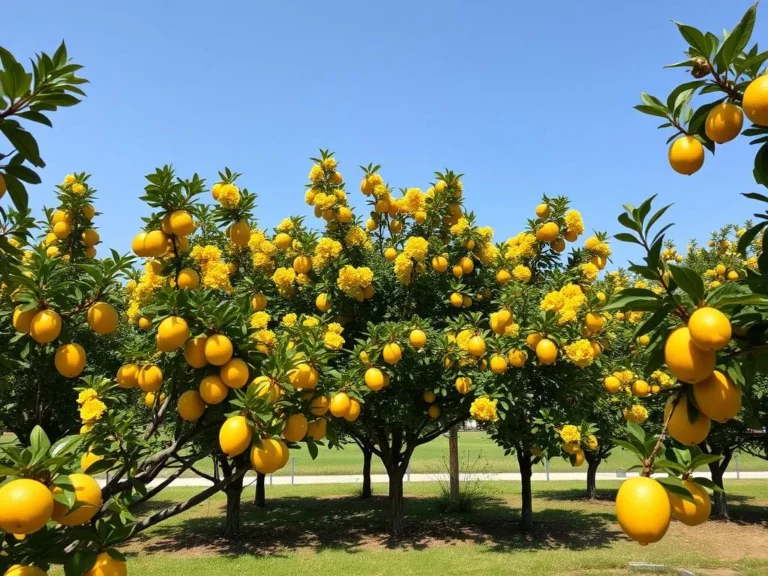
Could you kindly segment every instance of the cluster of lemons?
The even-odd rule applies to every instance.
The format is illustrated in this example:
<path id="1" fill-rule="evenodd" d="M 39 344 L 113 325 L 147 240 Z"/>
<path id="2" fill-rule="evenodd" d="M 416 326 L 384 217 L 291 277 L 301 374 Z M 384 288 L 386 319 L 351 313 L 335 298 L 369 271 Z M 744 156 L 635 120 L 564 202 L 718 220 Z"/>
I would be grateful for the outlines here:
<path id="1" fill-rule="evenodd" d="M 752 122 L 759 126 L 768 126 L 768 76 L 762 76 L 752 81 L 746 88 L 740 106 L 735 103 L 726 101 L 714 106 L 709 112 L 705 121 L 705 133 L 710 140 L 718 144 L 723 144 L 733 140 L 741 133 L 744 114 Z M 676 172 L 686 175 L 691 175 L 698 171 L 704 164 L 705 154 L 703 144 L 694 136 L 686 133 L 673 141 L 669 148 L 668 157 L 670 165 Z"/>

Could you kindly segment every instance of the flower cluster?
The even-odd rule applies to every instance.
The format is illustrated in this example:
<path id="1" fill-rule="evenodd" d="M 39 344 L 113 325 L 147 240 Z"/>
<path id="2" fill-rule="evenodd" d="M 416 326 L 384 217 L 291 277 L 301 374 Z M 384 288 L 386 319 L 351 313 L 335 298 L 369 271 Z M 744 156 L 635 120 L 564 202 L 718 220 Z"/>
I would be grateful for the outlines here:
<path id="1" fill-rule="evenodd" d="M 588 366 L 595 360 L 595 351 L 590 341 L 586 339 L 580 339 L 565 346 L 564 349 L 566 355 L 569 361 L 581 368 Z"/>
<path id="2" fill-rule="evenodd" d="M 323 337 L 324 345 L 331 350 L 338 350 L 342 348 L 346 340 L 341 335 L 343 328 L 340 324 L 334 322 L 329 324 L 326 328 L 326 331 Z"/>
<path id="3" fill-rule="evenodd" d="M 478 421 L 495 422 L 498 420 L 497 409 L 498 400 L 491 400 L 486 397 L 481 397 L 474 400 L 470 407 L 470 415 Z"/>
<path id="4" fill-rule="evenodd" d="M 564 217 L 567 229 L 567 231 L 569 234 L 578 236 L 584 232 L 584 226 L 582 218 L 580 213 L 576 210 L 569 210 Z"/>
<path id="5" fill-rule="evenodd" d="M 419 188 L 409 188 L 398 202 L 400 211 L 410 214 L 418 219 L 420 212 L 425 212 L 426 206 L 426 197 Z"/>
<path id="6" fill-rule="evenodd" d="M 535 235 L 526 232 L 522 232 L 514 237 L 509 239 L 506 244 L 505 258 L 511 261 L 517 261 L 521 259 L 531 258 L 535 256 L 536 252 L 536 245 L 537 241 Z"/>
<path id="7" fill-rule="evenodd" d="M 394 265 L 394 269 L 395 275 L 399 283 L 405 285 L 410 284 L 412 278 L 412 274 L 414 266 L 413 262 L 405 253 L 401 253 L 395 258 Z"/>
<path id="8" fill-rule="evenodd" d="M 324 269 L 327 264 L 341 254 L 343 247 L 341 243 L 333 239 L 327 237 L 323 237 L 318 242 L 315 248 L 314 254 L 312 258 L 313 266 L 317 271 Z"/>
<path id="9" fill-rule="evenodd" d="M 222 290 L 229 293 L 232 289 L 229 276 L 230 272 L 228 265 L 222 259 L 222 252 L 216 245 L 197 245 L 191 251 L 190 256 L 195 262 L 201 270 L 201 281 L 202 285 L 209 288 Z"/>
<path id="10" fill-rule="evenodd" d="M 82 422 L 91 423 L 100 419 L 106 410 L 106 406 L 102 401 L 98 399 L 98 394 L 94 389 L 89 388 L 80 392 L 78 396 L 77 401 L 80 406 L 79 411 Z"/>
<path id="11" fill-rule="evenodd" d="M 571 322 L 577 318 L 578 311 L 586 302 L 586 298 L 583 292 L 579 286 L 574 284 L 567 284 L 558 291 L 554 291 L 547 294 L 542 301 L 540 305 L 541 310 L 557 312 L 558 317 L 557 324 L 562 325 Z"/>
<path id="12" fill-rule="evenodd" d="M 352 226 L 347 232 L 345 238 L 345 243 L 351 247 L 361 246 L 367 249 L 372 247 L 369 235 L 364 229 L 358 226 Z"/>
<path id="13" fill-rule="evenodd" d="M 566 443 L 578 443 L 581 439 L 581 435 L 577 426 L 571 425 L 564 425 L 560 432 L 560 436 L 562 440 Z"/>
<path id="14" fill-rule="evenodd" d="M 630 407 L 623 410 L 623 415 L 625 420 L 639 424 L 643 424 L 647 420 L 648 416 L 648 411 L 644 406 L 635 404 Z"/>
<path id="15" fill-rule="evenodd" d="M 241 198 L 239 188 L 235 185 L 227 182 L 219 187 L 216 199 L 224 208 L 234 208 L 239 205 Z"/>
<path id="16" fill-rule="evenodd" d="M 521 264 L 517 264 L 512 271 L 512 275 L 514 279 L 520 282 L 526 283 L 530 281 L 532 273 L 530 268 Z"/>
<path id="17" fill-rule="evenodd" d="M 597 278 L 599 274 L 599 269 L 594 263 L 589 262 L 581 265 L 582 274 L 585 280 L 590 283 L 594 282 Z"/>
<path id="18" fill-rule="evenodd" d="M 133 280 L 129 280 L 126 284 L 126 288 L 129 298 L 129 302 L 126 314 L 129 322 L 134 323 L 139 321 L 141 308 L 151 303 L 154 293 L 165 285 L 166 280 L 163 276 L 159 275 L 160 269 L 160 263 L 153 261 L 147 261 L 145 264 L 145 271 L 140 278 L 138 283 Z"/>
<path id="19" fill-rule="evenodd" d="M 272 280 L 276 286 L 281 295 L 285 297 L 289 297 L 293 295 L 293 284 L 296 279 L 296 273 L 292 268 L 280 267 L 275 270 L 272 276 Z"/>
<path id="20" fill-rule="evenodd" d="M 409 258 L 420 262 L 424 261 L 428 253 L 429 244 L 427 240 L 421 237 L 413 236 L 406 240 L 403 253 Z"/>
<path id="21" fill-rule="evenodd" d="M 278 341 L 274 332 L 268 329 L 260 329 L 255 332 L 252 337 L 256 345 L 256 349 L 264 354 L 268 354 L 277 347 Z"/>
<path id="22" fill-rule="evenodd" d="M 369 267 L 362 267 L 356 268 L 350 265 L 346 265 L 339 270 L 337 281 L 337 286 L 349 297 L 361 301 L 365 299 L 368 293 L 373 294 L 370 289 L 373 279 L 373 273 Z"/>
<path id="23" fill-rule="evenodd" d="M 269 314 L 263 311 L 258 311 L 251 315 L 250 323 L 251 328 L 255 330 L 259 330 L 263 329 L 267 327 L 271 319 Z"/>
<path id="24" fill-rule="evenodd" d="M 274 257 L 276 253 L 276 246 L 266 238 L 264 232 L 257 230 L 253 230 L 250 235 L 249 239 L 248 246 L 252 254 L 252 259 L 254 267 L 266 273 L 271 272 L 274 268 Z M 291 220 L 286 221 L 292 225 Z"/>
<path id="25" fill-rule="evenodd" d="M 671 376 L 666 373 L 660 370 L 656 370 L 651 374 L 650 378 L 654 383 L 659 385 L 662 388 L 666 388 L 670 387 L 674 385 L 674 380 Z"/>

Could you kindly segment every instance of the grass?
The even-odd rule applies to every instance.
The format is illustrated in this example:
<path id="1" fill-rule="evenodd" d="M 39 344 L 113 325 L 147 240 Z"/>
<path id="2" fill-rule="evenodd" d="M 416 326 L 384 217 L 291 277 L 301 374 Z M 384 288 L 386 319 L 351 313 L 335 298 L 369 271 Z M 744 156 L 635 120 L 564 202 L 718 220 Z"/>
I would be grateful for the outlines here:
<path id="1" fill-rule="evenodd" d="M 601 483 L 597 502 L 583 501 L 583 482 L 534 483 L 534 531 L 527 535 L 517 528 L 520 484 L 509 482 L 486 483 L 486 495 L 474 512 L 454 515 L 436 513 L 439 487 L 431 482 L 406 485 L 406 535 L 396 543 L 386 537 L 387 503 L 383 494 L 366 503 L 355 496 L 355 485 L 267 486 L 268 508 L 261 510 L 251 505 L 252 489 L 245 490 L 243 501 L 243 536 L 234 543 L 220 538 L 224 500 L 222 495 L 143 533 L 123 550 L 129 555 L 129 573 L 151 576 L 173 574 L 192 576 L 232 572 L 276 576 L 312 573 L 317 576 L 345 573 L 358 575 L 407 574 L 481 574 L 496 573 L 531 576 L 594 576 L 626 574 L 629 561 L 638 560 L 665 564 L 669 569 L 683 567 L 700 576 L 761 575 L 768 573 L 768 552 L 765 547 L 768 530 L 768 482 L 743 480 L 728 482 L 733 522 L 712 521 L 693 529 L 673 521 L 667 536 L 660 543 L 643 548 L 624 537 L 614 519 L 613 500 L 619 482 Z M 195 490 L 181 488 L 164 491 L 163 501 L 150 503 L 144 513 L 190 496 Z"/>
<path id="2" fill-rule="evenodd" d="M 295 459 L 295 475 L 326 475 L 361 474 L 363 462 L 362 453 L 356 445 L 351 444 L 340 450 L 329 450 L 321 447 L 318 458 L 313 461 L 306 449 L 292 450 L 291 454 Z M 508 472 L 518 472 L 517 457 L 504 455 L 504 451 L 482 432 L 460 432 L 459 445 L 461 463 L 474 462 L 479 456 L 482 460 L 484 471 L 495 473 Z M 444 461 L 448 455 L 448 439 L 442 436 L 416 449 L 411 461 L 411 472 L 415 474 L 427 474 L 445 471 Z M 637 463 L 636 458 L 621 448 L 616 448 L 609 459 L 601 464 L 599 471 L 604 472 L 624 471 Z M 741 471 L 768 470 L 768 462 L 745 454 L 741 454 L 739 463 Z M 550 471 L 555 472 L 574 471 L 568 461 L 557 457 L 550 462 Z M 372 474 L 384 474 L 385 470 L 380 460 L 374 456 L 372 466 Z M 211 472 L 212 466 L 210 459 L 200 463 L 200 470 Z M 291 463 L 275 475 L 291 475 Z M 544 464 L 540 463 L 534 468 L 534 472 L 545 472 Z M 732 461 L 728 470 L 735 470 L 735 461 Z M 195 476 L 192 472 L 186 476 Z"/>

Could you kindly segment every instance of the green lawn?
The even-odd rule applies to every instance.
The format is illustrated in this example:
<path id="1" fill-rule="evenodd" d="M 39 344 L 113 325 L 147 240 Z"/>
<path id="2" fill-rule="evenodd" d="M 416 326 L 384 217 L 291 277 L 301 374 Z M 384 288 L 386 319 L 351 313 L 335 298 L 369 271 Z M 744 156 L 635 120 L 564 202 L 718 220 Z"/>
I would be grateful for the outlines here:
<path id="1" fill-rule="evenodd" d="M 482 432 L 461 432 L 459 441 L 460 459 L 462 471 L 503 472 L 517 472 L 518 468 L 516 456 L 504 456 L 504 451 Z M 291 454 L 295 459 L 295 475 L 315 475 L 358 474 L 362 472 L 362 454 L 356 444 L 349 444 L 342 450 L 321 448 L 318 458 L 313 461 L 306 449 L 292 450 Z M 412 458 L 411 472 L 425 474 L 447 471 L 448 437 L 440 437 L 435 440 L 416 449 Z M 636 463 L 634 456 L 619 448 L 600 467 L 601 472 L 624 471 Z M 768 462 L 748 455 L 740 454 L 740 467 L 741 471 L 754 470 L 768 470 Z M 567 460 L 560 458 L 550 461 L 550 470 L 554 472 L 563 471 L 574 471 Z M 380 460 L 374 456 L 372 467 L 373 474 L 384 474 L 385 470 Z M 209 471 L 213 468 L 209 459 L 200 464 L 200 470 Z M 290 463 L 277 475 L 290 475 L 292 467 Z M 543 463 L 536 466 L 534 471 L 545 472 Z M 731 462 L 730 470 L 735 470 L 735 461 Z"/>
<path id="2" fill-rule="evenodd" d="M 251 505 L 252 489 L 246 490 L 243 500 L 243 536 L 234 543 L 220 538 L 224 499 L 220 496 L 147 531 L 123 550 L 129 555 L 129 573 L 149 576 L 175 574 L 194 576 L 232 572 L 276 576 L 312 573 L 317 576 L 345 574 L 364 575 L 404 574 L 411 575 L 444 574 L 576 575 L 591 576 L 626 574 L 628 562 L 639 560 L 664 564 L 671 568 L 686 567 L 698 576 L 761 575 L 768 573 L 765 544 L 768 533 L 768 483 L 761 481 L 730 481 L 728 485 L 734 523 L 712 521 L 693 529 L 674 521 L 666 537 L 660 543 L 644 548 L 626 539 L 615 522 L 612 504 L 618 482 L 600 484 L 600 500 L 591 503 L 581 499 L 583 483 L 534 483 L 535 530 L 527 535 L 518 529 L 519 484 L 510 482 L 484 483 L 481 505 L 469 514 L 439 514 L 436 510 L 438 486 L 429 482 L 406 486 L 406 534 L 400 542 L 392 542 L 386 537 L 387 503 L 380 489 L 371 502 L 359 501 L 352 485 L 279 486 L 267 487 L 268 509 L 260 510 Z M 171 489 L 162 494 L 165 501 L 155 503 L 152 508 L 162 507 L 195 493 L 189 489 Z"/>

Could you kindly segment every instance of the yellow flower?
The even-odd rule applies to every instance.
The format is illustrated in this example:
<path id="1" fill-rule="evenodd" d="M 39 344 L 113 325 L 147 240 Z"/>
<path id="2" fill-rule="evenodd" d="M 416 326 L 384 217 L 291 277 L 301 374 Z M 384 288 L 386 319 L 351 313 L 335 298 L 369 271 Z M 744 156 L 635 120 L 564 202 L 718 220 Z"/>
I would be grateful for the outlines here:
<path id="1" fill-rule="evenodd" d="M 329 323 L 326 327 L 327 331 L 330 332 L 337 334 L 341 334 L 344 330 L 340 323 L 333 322 Z"/>
<path id="2" fill-rule="evenodd" d="M 233 208 L 238 206 L 241 200 L 239 189 L 236 185 L 229 183 L 221 186 L 219 190 L 218 201 L 223 208 Z"/>
<path id="3" fill-rule="evenodd" d="M 421 237 L 413 236 L 408 238 L 404 247 L 404 254 L 410 258 L 417 261 L 424 261 L 427 255 L 429 246 L 427 240 Z"/>
<path id="4" fill-rule="evenodd" d="M 522 232 L 516 236 L 507 240 L 507 249 L 505 255 L 507 259 L 515 261 L 524 258 L 532 258 L 535 254 L 536 238 L 533 234 Z"/>
<path id="5" fill-rule="evenodd" d="M 284 218 L 281 222 L 275 229 L 279 232 L 284 232 L 289 231 L 294 229 L 294 225 L 293 221 L 289 218 Z"/>
<path id="6" fill-rule="evenodd" d="M 97 392 L 91 388 L 87 388 L 89 389 L 82 390 L 79 394 L 77 399 L 77 403 L 81 405 L 92 399 L 98 398 Z"/>
<path id="7" fill-rule="evenodd" d="M 296 278 L 296 283 L 302 286 L 307 286 L 311 281 L 310 277 L 306 274 L 303 273 L 299 273 Z"/>
<path id="8" fill-rule="evenodd" d="M 497 409 L 497 400 L 491 400 L 486 397 L 480 397 L 473 401 L 470 407 L 470 415 L 478 421 L 487 421 L 494 422 L 498 420 Z"/>
<path id="9" fill-rule="evenodd" d="M 318 271 L 323 269 L 331 260 L 336 258 L 341 254 L 343 247 L 341 243 L 328 237 L 322 237 L 315 248 L 313 259 L 312 257 L 313 268 Z"/>
<path id="10" fill-rule="evenodd" d="M 276 269 L 272 276 L 272 280 L 281 293 L 287 293 L 291 291 L 293 283 L 296 277 L 296 273 L 292 268 L 281 267 Z"/>
<path id="11" fill-rule="evenodd" d="M 606 258 L 611 255 L 611 251 L 610 247 L 607 243 L 603 242 L 599 242 L 595 247 L 590 250 L 591 253 L 601 256 Z"/>
<path id="12" fill-rule="evenodd" d="M 318 192 L 316 189 L 309 189 L 305 194 L 305 202 L 309 205 L 313 205 L 315 197 Z"/>
<path id="13" fill-rule="evenodd" d="M 89 422 L 100 419 L 106 410 L 106 405 L 101 401 L 97 399 L 90 399 L 81 406 L 79 412 L 82 421 Z"/>
<path id="14" fill-rule="evenodd" d="M 260 311 L 253 314 L 250 319 L 250 325 L 252 329 L 258 330 L 266 328 L 270 320 L 270 315 L 264 311 Z"/>
<path id="15" fill-rule="evenodd" d="M 309 173 L 309 179 L 314 182 L 320 181 L 323 177 L 323 170 L 321 166 L 315 163 L 312 167 Z"/>
<path id="16" fill-rule="evenodd" d="M 565 346 L 564 350 L 567 357 L 572 363 L 582 368 L 586 367 L 592 363 L 594 359 L 594 350 L 589 340 L 585 339 L 581 339 Z"/>
<path id="17" fill-rule="evenodd" d="M 337 164 L 336 159 L 332 157 L 329 157 L 324 159 L 322 163 L 324 168 L 328 170 L 334 170 Z"/>
<path id="18" fill-rule="evenodd" d="M 573 425 L 564 425 L 560 433 L 562 440 L 566 443 L 579 442 L 581 439 L 581 435 L 578 428 Z"/>
<path id="19" fill-rule="evenodd" d="M 484 265 L 488 265 L 495 261 L 500 253 L 498 249 L 491 241 L 483 241 L 475 248 L 475 252 L 480 260 Z"/>
<path id="20" fill-rule="evenodd" d="M 291 327 L 295 325 L 297 320 L 297 315 L 294 313 L 287 313 L 282 317 L 281 324 L 284 326 Z"/>
<path id="21" fill-rule="evenodd" d="M 591 434 L 586 437 L 585 442 L 586 447 L 590 450 L 596 450 L 599 446 L 598 440 L 594 434 Z"/>
<path id="22" fill-rule="evenodd" d="M 529 267 L 519 264 L 521 265 L 516 265 L 512 271 L 512 275 L 517 281 L 525 283 L 529 282 L 531 278 L 532 273 Z"/>
<path id="23" fill-rule="evenodd" d="M 324 335 L 324 343 L 327 348 L 333 350 L 337 350 L 341 349 L 345 341 L 341 335 L 336 333 L 329 330 Z"/>
<path id="24" fill-rule="evenodd" d="M 419 188 L 408 188 L 401 200 L 401 204 L 404 211 L 412 215 L 419 211 L 424 211 L 426 204 L 426 197 L 424 196 Z"/>
<path id="25" fill-rule="evenodd" d="M 505 327 L 504 332 L 505 336 L 517 337 L 519 334 L 520 326 L 516 323 L 511 323 Z"/>
<path id="26" fill-rule="evenodd" d="M 455 236 L 461 234 L 468 229 L 469 225 L 468 220 L 464 217 L 460 217 L 457 223 L 453 225 L 450 229 L 451 234 Z"/>
<path id="27" fill-rule="evenodd" d="M 644 423 L 648 419 L 648 414 L 647 410 L 644 406 L 640 405 L 632 405 L 631 408 L 624 408 L 623 415 L 625 420 L 640 424 Z"/>
<path id="28" fill-rule="evenodd" d="M 584 231 L 584 226 L 583 221 L 581 215 L 578 211 L 574 210 L 569 210 L 565 215 L 565 220 L 568 232 L 574 233 L 578 235 L 582 234 Z"/>
<path id="29" fill-rule="evenodd" d="M 370 268 L 366 267 L 356 268 L 350 265 L 345 265 L 339 272 L 337 280 L 337 286 L 349 297 L 362 301 L 364 298 L 364 289 L 371 285 L 373 278 L 373 273 Z"/>
<path id="30" fill-rule="evenodd" d="M 597 278 L 599 274 L 599 270 L 596 265 L 590 263 L 586 263 L 581 265 L 582 273 L 584 277 L 587 282 L 594 282 Z"/>
<path id="31" fill-rule="evenodd" d="M 332 208 L 336 203 L 337 199 L 335 195 L 327 194 L 323 192 L 318 192 L 314 198 L 314 205 L 322 210 L 326 210 Z"/>
<path id="32" fill-rule="evenodd" d="M 271 330 L 263 329 L 256 332 L 253 336 L 257 350 L 265 354 L 269 354 L 273 349 L 277 347 L 278 343 L 276 336 Z"/>
<path id="33" fill-rule="evenodd" d="M 309 327 L 317 326 L 319 323 L 319 319 L 315 317 L 311 316 L 304 318 L 303 323 L 302 321 L 302 326 Z"/>
<path id="34" fill-rule="evenodd" d="M 79 195 L 84 193 L 85 189 L 84 185 L 78 182 L 77 182 L 73 184 L 72 183 L 71 190 L 72 192 Z"/>
<path id="35" fill-rule="evenodd" d="M 345 238 L 345 243 L 349 246 L 363 246 L 369 248 L 371 247 L 370 240 L 366 231 L 357 225 L 349 229 Z"/>
<path id="36" fill-rule="evenodd" d="M 400 284 L 407 285 L 411 283 L 411 276 L 413 269 L 413 262 L 408 256 L 401 252 L 396 258 L 394 262 L 394 271 L 397 279 Z"/>
<path id="37" fill-rule="evenodd" d="M 71 185 L 76 182 L 76 178 L 73 174 L 69 174 L 65 176 L 63 183 L 64 186 L 67 187 Z"/>

